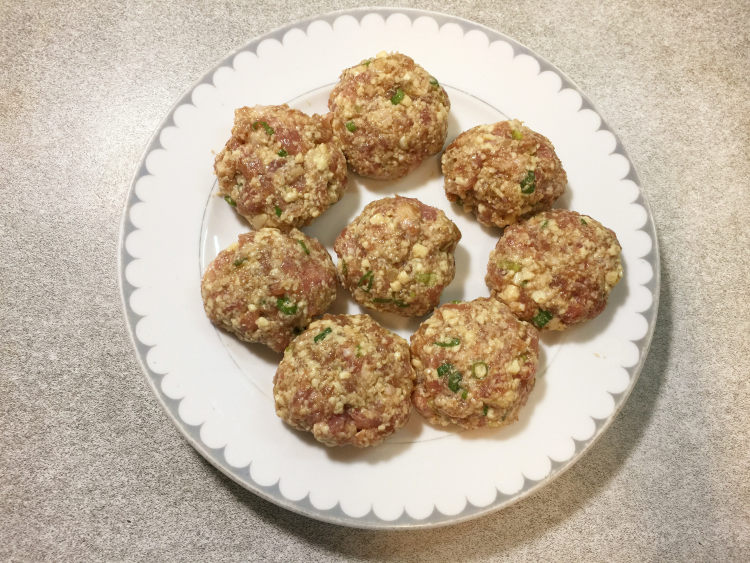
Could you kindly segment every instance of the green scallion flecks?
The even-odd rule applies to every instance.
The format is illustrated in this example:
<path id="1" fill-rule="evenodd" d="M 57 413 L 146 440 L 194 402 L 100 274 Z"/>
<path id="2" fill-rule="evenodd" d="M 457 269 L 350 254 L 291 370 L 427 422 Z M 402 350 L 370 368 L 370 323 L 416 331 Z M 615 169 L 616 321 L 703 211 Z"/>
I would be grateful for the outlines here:
<path id="1" fill-rule="evenodd" d="M 454 371 L 448 375 L 448 385 L 449 389 L 455 393 L 460 389 L 460 384 L 462 380 L 462 375 L 459 371 Z"/>
<path id="2" fill-rule="evenodd" d="M 488 367 L 486 363 L 482 361 L 479 361 L 472 364 L 471 368 L 472 376 L 478 379 L 484 379 L 488 375 L 489 371 Z"/>
<path id="3" fill-rule="evenodd" d="M 397 88 L 395 93 L 394 93 L 390 99 L 390 100 L 393 105 L 397 105 L 403 100 L 405 96 L 405 92 L 400 88 Z"/>
<path id="4" fill-rule="evenodd" d="M 296 313 L 298 309 L 298 305 L 292 301 L 286 296 L 277 298 L 276 305 L 278 310 L 287 315 L 292 315 Z"/>
<path id="5" fill-rule="evenodd" d="M 224 199 L 230 206 L 235 207 L 237 205 L 235 201 L 231 196 L 225 194 Z"/>
<path id="6" fill-rule="evenodd" d="M 439 377 L 443 377 L 452 373 L 455 369 L 453 365 L 449 362 L 445 362 L 437 368 L 437 373 Z"/>
<path id="7" fill-rule="evenodd" d="M 553 316 L 550 312 L 540 309 L 537 313 L 532 319 L 532 324 L 540 329 L 544 327 L 553 317 Z"/>
<path id="8" fill-rule="evenodd" d="M 356 124 L 352 121 L 349 121 L 345 123 L 345 126 L 348 131 L 353 133 L 354 132 L 358 129 L 357 128 Z"/>
<path id="9" fill-rule="evenodd" d="M 415 275 L 416 281 L 424 285 L 431 287 L 435 285 L 437 279 L 437 275 L 432 272 L 420 272 Z"/>
<path id="10" fill-rule="evenodd" d="M 300 245 L 305 254 L 309 256 L 310 252 L 304 241 L 298 239 L 297 241 Z"/>
<path id="11" fill-rule="evenodd" d="M 284 149 L 280 149 L 277 154 L 281 157 L 285 157 L 288 156 L 288 152 Z"/>
<path id="12" fill-rule="evenodd" d="M 460 339 L 456 337 L 454 337 L 447 340 L 437 341 L 434 342 L 434 344 L 440 347 L 454 347 L 459 345 L 460 343 Z"/>
<path id="13" fill-rule="evenodd" d="M 535 174 L 533 170 L 528 170 L 525 177 L 520 181 L 521 192 L 528 195 L 534 192 L 536 188 L 535 181 Z"/>
<path id="14" fill-rule="evenodd" d="M 373 283 L 374 271 L 368 270 L 358 281 L 357 287 L 362 287 L 365 283 L 367 288 L 362 290 L 369 293 L 372 288 Z"/>
<path id="15" fill-rule="evenodd" d="M 275 134 L 274 133 L 274 129 L 271 127 L 269 125 L 266 121 L 255 121 L 252 125 L 252 130 L 257 130 L 258 126 L 262 126 L 268 136 Z"/>
<path id="16" fill-rule="evenodd" d="M 331 333 L 332 332 L 332 328 L 331 327 L 327 327 L 313 338 L 314 342 L 317 343 L 325 339 L 327 335 Z"/>

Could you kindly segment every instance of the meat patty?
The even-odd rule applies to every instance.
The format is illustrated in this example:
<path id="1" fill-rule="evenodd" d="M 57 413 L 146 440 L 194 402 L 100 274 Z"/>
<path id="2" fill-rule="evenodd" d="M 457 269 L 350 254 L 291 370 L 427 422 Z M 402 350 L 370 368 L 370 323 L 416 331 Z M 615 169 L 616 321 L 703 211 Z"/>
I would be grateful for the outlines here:
<path id="1" fill-rule="evenodd" d="M 439 302 L 442 291 L 453 279 L 455 272 L 454 251 L 461 235 L 454 223 L 448 219 L 442 211 L 422 203 L 416 199 L 397 196 L 373 201 L 337 237 L 334 248 L 339 258 L 337 269 L 340 282 L 350 291 L 357 302 L 368 308 L 395 313 L 405 316 L 421 316 L 432 310 Z"/>
<path id="2" fill-rule="evenodd" d="M 254 228 L 275 227 L 284 230 L 308 224 L 341 198 L 347 186 L 347 173 L 345 157 L 333 140 L 333 134 L 329 119 L 317 115 L 309 116 L 300 111 L 282 105 L 245 107 L 236 110 L 232 135 L 225 147 L 216 157 L 214 167 L 219 183 L 219 192 Z"/>
<path id="3" fill-rule="evenodd" d="M 336 277 L 335 268 L 325 248 L 316 240 L 295 229 L 286 234 L 271 228 L 263 229 L 240 235 L 238 241 L 219 253 L 207 268 L 202 280 L 201 291 L 206 314 L 213 323 L 247 342 L 260 342 L 279 352 L 283 351 L 293 337 L 307 326 L 313 317 L 323 313 L 336 298 Z"/>
<path id="4" fill-rule="evenodd" d="M 531 322 L 540 329 L 560 330 L 596 317 L 605 308 L 610 292 L 622 277 L 621 248 L 615 234 L 590 217 L 573 211 L 557 209 L 541 213 L 523 222 L 506 228 L 490 255 L 486 278 L 486 282 L 494 296 L 506 303 L 518 318 Z"/>
<path id="5" fill-rule="evenodd" d="M 443 426 L 454 424 L 470 429 L 486 426 L 499 427 L 516 421 L 520 410 L 534 386 L 538 359 L 538 332 L 534 327 L 517 319 L 503 303 L 491 298 L 479 298 L 469 302 L 442 305 L 411 337 L 412 364 L 416 373 L 416 383 L 412 398 L 415 407 L 430 423 Z"/>
<path id="6" fill-rule="evenodd" d="M 380 326 L 367 315 L 324 315 L 293 341 L 285 352 L 274 379 L 274 395 L 277 415 L 287 423 L 298 429 L 311 432 L 317 440 L 329 446 L 351 445 L 363 447 L 377 445 L 407 422 L 411 406 L 410 395 L 413 387 L 414 373 L 410 364 L 408 344 L 405 340 Z"/>
<path id="7" fill-rule="evenodd" d="M 437 80 L 408 56 L 397 53 L 382 53 L 342 72 L 339 82 L 330 93 L 328 105 L 331 112 L 333 128 L 352 171 L 363 176 L 380 179 L 396 179 L 402 177 L 415 168 L 427 157 L 440 152 L 446 139 L 450 102 L 446 93 Z"/>
<path id="8" fill-rule="evenodd" d="M 563 194 L 567 183 L 567 177 L 551 143 L 547 138 L 522 125 L 521 121 L 511 120 L 488 125 L 477 126 L 459 135 L 447 148 L 442 157 L 442 168 L 445 179 L 445 192 L 450 201 L 458 203 L 467 211 L 473 212 L 482 225 L 502 227 L 516 222 L 521 218 L 550 208 L 554 201 Z"/>

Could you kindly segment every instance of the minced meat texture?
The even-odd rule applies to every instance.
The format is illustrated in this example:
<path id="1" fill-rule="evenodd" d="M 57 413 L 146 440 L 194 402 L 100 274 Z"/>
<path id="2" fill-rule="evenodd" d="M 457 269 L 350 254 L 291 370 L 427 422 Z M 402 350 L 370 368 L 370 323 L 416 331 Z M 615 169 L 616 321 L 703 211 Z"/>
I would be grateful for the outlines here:
<path id="1" fill-rule="evenodd" d="M 232 135 L 225 147 L 216 157 L 214 167 L 219 183 L 219 193 L 256 229 L 264 227 L 276 227 L 283 230 L 308 224 L 341 198 L 347 186 L 347 170 L 344 155 L 333 140 L 333 134 L 329 119 L 316 115 L 309 115 L 282 105 L 245 107 L 236 110 Z"/>
<path id="2" fill-rule="evenodd" d="M 573 211 L 556 209 L 541 213 L 523 222 L 506 228 L 489 258 L 486 281 L 494 296 L 506 303 L 517 317 L 546 330 L 560 330 L 595 317 L 605 308 L 609 293 L 622 277 L 621 248 L 614 233 L 590 217 Z"/>
<path id="3" fill-rule="evenodd" d="M 398 179 L 414 169 L 428 156 L 436 154 L 441 150 L 446 139 L 450 102 L 446 93 L 437 80 L 409 57 L 398 53 L 379 53 L 377 56 L 345 70 L 330 95 L 328 105 L 332 115 L 333 128 L 348 162 L 354 172 L 363 176 L 381 179 Z"/>
<path id="4" fill-rule="evenodd" d="M 470 302 L 442 305 L 411 337 L 412 364 L 417 378 L 412 398 L 415 407 L 430 423 L 442 426 L 453 424 L 469 429 L 487 426 L 500 427 L 516 421 L 520 410 L 534 386 L 538 359 L 538 332 L 533 326 L 517 319 L 503 303 L 491 298 L 480 298 Z"/>
<path id="5" fill-rule="evenodd" d="M 271 228 L 263 229 L 240 235 L 238 241 L 219 253 L 206 270 L 202 280 L 201 290 L 206 314 L 214 324 L 234 334 L 243 341 L 263 343 L 278 352 L 283 351 L 293 337 L 307 326 L 313 317 L 323 313 L 336 298 L 336 279 L 335 268 L 325 248 L 316 240 L 295 229 L 286 234 Z"/>
<path id="6" fill-rule="evenodd" d="M 294 428 L 311 432 L 317 440 L 329 446 L 352 445 L 359 447 L 377 445 L 407 422 L 411 406 L 410 395 L 413 387 L 414 373 L 410 364 L 408 344 L 405 340 L 380 326 L 367 315 L 324 315 L 321 319 L 313 322 L 306 331 L 293 340 L 285 352 L 274 379 L 274 396 L 277 415 Z"/>
<path id="7" fill-rule="evenodd" d="M 453 279 L 455 272 L 454 251 L 461 235 L 454 223 L 448 219 L 442 211 L 422 203 L 416 199 L 397 196 L 373 201 L 343 230 L 335 241 L 334 248 L 338 256 L 337 271 L 342 285 L 351 291 L 355 300 L 365 307 L 406 316 L 421 316 L 432 310 L 439 302 L 442 291 Z"/>
<path id="8" fill-rule="evenodd" d="M 445 179 L 444 187 L 448 199 L 459 204 L 467 211 L 473 212 L 482 225 L 502 227 L 516 222 L 521 218 L 548 209 L 565 192 L 567 177 L 550 141 L 545 137 L 522 125 L 521 121 L 511 120 L 488 125 L 477 126 L 459 135 L 446 149 L 442 157 L 442 168 Z"/>

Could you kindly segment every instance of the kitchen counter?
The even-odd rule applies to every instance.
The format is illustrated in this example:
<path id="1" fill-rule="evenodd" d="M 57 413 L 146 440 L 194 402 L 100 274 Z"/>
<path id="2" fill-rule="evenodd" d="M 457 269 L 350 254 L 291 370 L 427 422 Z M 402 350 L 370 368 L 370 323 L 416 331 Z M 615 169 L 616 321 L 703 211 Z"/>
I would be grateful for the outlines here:
<path id="1" fill-rule="evenodd" d="M 314 521 L 264 501 L 219 473 L 188 444 L 158 403 L 136 359 L 123 314 L 118 283 L 118 241 L 121 217 L 131 180 L 151 136 L 177 99 L 226 53 L 284 24 L 356 4 L 314 0 L 301 6 L 290 2 L 49 2 L 7 1 L 0 6 L 0 254 L 0 376 L 0 560 L 107 560 L 408 561 L 750 560 L 750 369 L 749 272 L 750 106 L 750 9 L 735 2 L 499 2 L 495 3 L 419 2 L 410 6 L 462 16 L 511 36 L 562 70 L 592 99 L 620 139 L 636 167 L 658 231 L 662 271 L 658 318 L 650 351 L 634 391 L 608 430 L 570 470 L 536 493 L 499 512 L 446 528 L 406 531 L 357 530 Z"/>

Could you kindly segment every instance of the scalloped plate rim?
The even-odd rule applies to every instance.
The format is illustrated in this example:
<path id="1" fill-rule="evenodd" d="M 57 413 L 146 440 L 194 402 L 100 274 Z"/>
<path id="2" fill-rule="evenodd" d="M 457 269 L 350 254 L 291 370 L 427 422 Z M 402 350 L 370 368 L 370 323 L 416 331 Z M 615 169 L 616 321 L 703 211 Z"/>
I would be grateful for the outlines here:
<path id="1" fill-rule="evenodd" d="M 120 296 L 128 332 L 144 376 L 166 413 L 189 444 L 216 469 L 239 485 L 267 501 L 298 514 L 328 523 L 363 529 L 415 529 L 439 527 L 471 520 L 507 507 L 548 485 L 578 461 L 602 436 L 617 416 L 637 383 L 650 348 L 656 323 L 660 295 L 661 273 L 659 242 L 651 210 L 643 192 L 637 172 L 619 137 L 583 90 L 556 66 L 516 40 L 498 31 L 467 19 L 439 12 L 410 8 L 371 7 L 338 10 L 294 21 L 252 39 L 219 59 L 196 81 L 192 83 L 174 103 L 165 117 L 150 136 L 131 181 L 123 207 L 120 225 L 117 262 Z M 126 237 L 136 229 L 130 220 L 128 211 L 140 200 L 134 191 L 137 181 L 148 174 L 146 158 L 153 150 L 163 148 L 158 137 L 161 131 L 174 123 L 174 111 L 186 102 L 192 105 L 191 94 L 202 83 L 213 84 L 212 75 L 242 51 L 253 51 L 265 39 L 282 39 L 287 32 L 296 28 L 304 31 L 312 22 L 321 21 L 331 24 L 339 17 L 349 15 L 359 22 L 368 14 L 379 14 L 385 20 L 393 14 L 405 14 L 412 22 L 419 17 L 431 17 L 440 27 L 446 23 L 458 23 L 464 33 L 473 29 L 481 30 L 491 40 L 502 40 L 513 46 L 514 58 L 521 54 L 529 55 L 540 64 L 539 73 L 552 69 L 561 79 L 560 90 L 567 87 L 576 91 L 583 99 L 579 110 L 592 109 L 602 121 L 597 130 L 609 131 L 617 141 L 610 155 L 619 153 L 629 162 L 629 172 L 623 179 L 631 179 L 638 188 L 638 197 L 632 202 L 643 206 L 647 214 L 646 223 L 637 231 L 644 231 L 651 240 L 651 250 L 642 257 L 652 268 L 652 278 L 642 286 L 651 290 L 652 300 L 650 307 L 640 313 L 648 323 L 647 332 L 641 339 L 631 340 L 639 349 L 639 361 L 632 367 L 623 367 L 630 376 L 628 387 L 619 393 L 610 393 L 616 403 L 613 412 L 605 419 L 592 418 L 596 429 L 590 439 L 582 441 L 574 440 L 575 450 L 569 460 L 557 462 L 548 457 L 551 467 L 549 475 L 537 481 L 524 477 L 523 485 L 517 493 L 509 495 L 497 491 L 495 500 L 486 506 L 475 506 L 467 499 L 465 508 L 456 515 L 442 514 L 434 505 L 430 515 L 420 520 L 409 516 L 404 508 L 400 517 L 394 520 L 385 520 L 378 517 L 372 508 L 362 517 L 352 517 L 341 511 L 339 501 L 331 509 L 318 509 L 309 501 L 309 493 L 299 501 L 289 500 L 279 490 L 279 480 L 273 486 L 263 486 L 253 481 L 250 472 L 251 465 L 234 468 L 223 459 L 223 448 L 211 448 L 203 444 L 199 436 L 200 425 L 194 426 L 181 420 L 177 411 L 182 400 L 172 399 L 163 392 L 160 384 L 164 375 L 153 372 L 144 361 L 150 347 L 137 340 L 134 327 L 142 316 L 133 311 L 127 299 L 136 288 L 126 280 L 125 267 L 132 259 L 125 248 Z"/>

